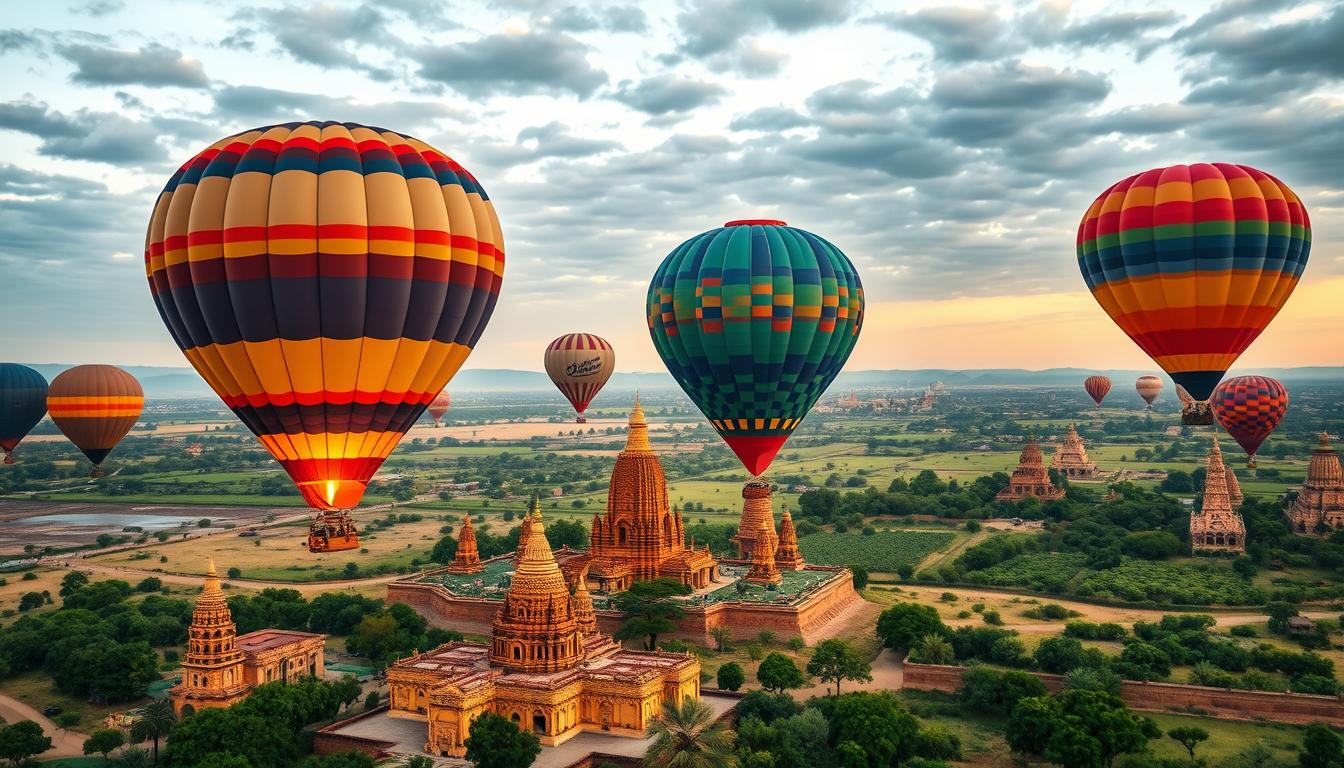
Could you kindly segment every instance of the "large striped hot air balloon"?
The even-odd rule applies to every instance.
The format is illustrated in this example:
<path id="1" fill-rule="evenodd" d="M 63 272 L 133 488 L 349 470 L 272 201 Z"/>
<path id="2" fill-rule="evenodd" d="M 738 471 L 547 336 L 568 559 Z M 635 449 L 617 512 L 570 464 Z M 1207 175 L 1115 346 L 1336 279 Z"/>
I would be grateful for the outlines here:
<path id="1" fill-rule="evenodd" d="M 440 425 L 442 417 L 447 413 L 451 406 L 451 397 L 447 390 L 442 390 L 429 404 L 427 409 L 436 426 Z"/>
<path id="2" fill-rule="evenodd" d="M 649 286 L 647 309 L 651 338 L 670 372 L 752 474 L 764 473 L 780 448 L 843 367 L 861 332 L 864 309 L 863 287 L 852 263 L 838 248 L 818 236 L 774 220 L 733 221 L 685 241 L 663 260 Z"/>
<path id="3" fill-rule="evenodd" d="M 1161 379 L 1153 375 L 1145 375 L 1138 378 L 1135 385 L 1137 392 L 1147 405 L 1148 410 L 1151 410 L 1152 403 L 1157 399 L 1163 387 Z"/>
<path id="4" fill-rule="evenodd" d="M 44 377 L 32 368 L 14 363 L 0 363 L 0 449 L 4 450 L 4 464 L 14 464 L 12 454 L 20 442 L 47 413 L 47 400 L 48 385 Z"/>
<path id="5" fill-rule="evenodd" d="M 1274 318 L 1295 287 L 1307 263 L 1312 235 L 1306 209 L 1291 189 L 1277 179 L 1251 167 L 1220 163 L 1161 167 L 1122 180 L 1098 196 L 1082 220 L 1077 237 L 1077 255 L 1082 274 L 1094 297 L 1123 331 L 1199 403 L 1207 399 L 1230 366 Z M 1186 423 L 1211 423 L 1211 416 L 1196 406 L 1197 413 L 1187 411 Z"/>
<path id="6" fill-rule="evenodd" d="M 155 205 L 146 240 L 146 272 L 162 319 L 190 362 L 287 471 L 310 506 L 325 513 L 309 544 L 319 550 L 355 547 L 344 511 L 358 503 L 371 476 L 464 362 L 485 328 L 497 300 L 504 267 L 503 240 L 494 207 L 476 179 L 453 160 L 421 141 L 389 131 L 350 123 L 304 122 L 259 128 L 220 140 L 188 161 L 171 177 Z"/>
<path id="7" fill-rule="evenodd" d="M 597 335 L 585 333 L 570 333 L 557 338 L 547 346 L 544 356 L 544 364 L 547 374 L 565 397 L 570 401 L 578 415 L 576 420 L 579 424 L 585 422 L 584 412 L 593 399 L 609 379 L 614 370 L 615 360 L 614 350 L 609 342 Z"/>
<path id="8" fill-rule="evenodd" d="M 1219 384 L 1210 399 L 1213 412 L 1221 426 L 1241 445 L 1248 455 L 1248 466 L 1255 469 L 1255 455 L 1259 447 L 1282 420 L 1286 413 L 1289 400 L 1287 389 L 1278 380 L 1260 376 L 1239 376 L 1227 380 Z"/>
<path id="9" fill-rule="evenodd" d="M 121 368 L 105 365 L 83 365 L 66 370 L 54 378 L 48 390 L 46 407 L 55 425 L 95 465 L 91 477 L 102 477 L 101 463 L 135 424 L 143 411 L 144 399 L 142 388 L 135 378 Z"/>
<path id="10" fill-rule="evenodd" d="M 1099 407 L 1106 396 L 1109 392 L 1112 386 L 1111 380 L 1107 376 L 1094 375 L 1086 378 L 1084 382 L 1084 389 Z"/>

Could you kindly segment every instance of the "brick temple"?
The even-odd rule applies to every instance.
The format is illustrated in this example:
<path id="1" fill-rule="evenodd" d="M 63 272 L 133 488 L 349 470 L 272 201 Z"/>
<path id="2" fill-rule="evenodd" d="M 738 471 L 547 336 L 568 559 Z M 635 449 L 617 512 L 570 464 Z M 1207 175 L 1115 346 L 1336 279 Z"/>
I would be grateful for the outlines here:
<path id="1" fill-rule="evenodd" d="M 1027 498 L 1035 498 L 1045 501 L 1060 499 L 1065 495 L 1065 490 L 1054 486 L 1044 465 L 1043 455 L 1035 438 L 1031 436 L 1020 454 L 1019 465 L 1013 472 L 1008 486 L 996 495 L 996 501 L 1015 501 Z"/>
<path id="2" fill-rule="evenodd" d="M 1291 530 L 1297 533 L 1310 535 L 1334 530 L 1344 527 L 1344 470 L 1335 449 L 1330 445 L 1328 435 L 1322 432 L 1311 456 L 1306 479 L 1288 513 L 1288 519 Z"/>
<path id="3" fill-rule="evenodd" d="M 1098 472 L 1096 464 L 1089 459 L 1085 446 L 1072 422 L 1069 427 L 1063 444 L 1054 452 L 1050 467 L 1069 479 L 1091 480 L 1097 478 Z"/>
<path id="4" fill-rule="evenodd" d="M 1190 519 L 1190 539 L 1193 553 L 1245 553 L 1245 528 L 1243 519 L 1234 507 L 1229 493 L 1228 470 L 1223 458 L 1216 435 L 1206 460 L 1206 475 L 1200 511 L 1192 512 Z"/>

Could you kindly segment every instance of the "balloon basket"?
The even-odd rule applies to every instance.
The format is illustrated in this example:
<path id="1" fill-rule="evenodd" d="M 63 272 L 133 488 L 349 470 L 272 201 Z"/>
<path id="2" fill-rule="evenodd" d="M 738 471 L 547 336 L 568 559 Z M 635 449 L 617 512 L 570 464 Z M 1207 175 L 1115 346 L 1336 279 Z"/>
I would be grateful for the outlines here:
<path id="1" fill-rule="evenodd" d="M 576 423 L 582 424 L 587 423 L 585 415 L 578 415 L 576 418 Z"/>
<path id="2" fill-rule="evenodd" d="M 1182 424 L 1189 426 L 1209 426 L 1213 425 L 1215 421 L 1213 412 L 1211 406 L 1206 402 L 1190 403 L 1183 409 L 1182 416 Z"/>
<path id="3" fill-rule="evenodd" d="M 319 513 L 311 521 L 307 542 L 310 553 L 318 553 L 344 551 L 358 548 L 360 544 L 357 530 L 346 509 Z"/>
<path id="4" fill-rule="evenodd" d="M 89 477 L 92 479 L 98 479 L 103 477 L 107 474 L 98 467 L 94 467 L 91 471 Z"/>

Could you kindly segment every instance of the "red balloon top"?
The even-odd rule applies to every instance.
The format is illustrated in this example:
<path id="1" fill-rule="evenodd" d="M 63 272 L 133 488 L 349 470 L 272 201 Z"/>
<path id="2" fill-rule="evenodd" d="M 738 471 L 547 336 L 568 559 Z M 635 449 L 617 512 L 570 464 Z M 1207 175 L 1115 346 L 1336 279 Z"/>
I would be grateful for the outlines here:
<path id="1" fill-rule="evenodd" d="M 744 219 L 740 220 L 727 221 L 723 227 L 746 226 L 756 225 L 765 226 L 787 226 L 786 222 L 782 220 L 768 219 Z"/>

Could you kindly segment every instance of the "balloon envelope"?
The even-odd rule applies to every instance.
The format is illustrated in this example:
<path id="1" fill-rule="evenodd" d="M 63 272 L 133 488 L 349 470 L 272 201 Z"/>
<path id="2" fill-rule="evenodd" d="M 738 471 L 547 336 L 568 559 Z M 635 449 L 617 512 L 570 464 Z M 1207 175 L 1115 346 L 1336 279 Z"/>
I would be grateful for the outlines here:
<path id="1" fill-rule="evenodd" d="M 852 263 L 838 248 L 816 235 L 773 220 L 735 221 L 687 240 L 664 259 L 654 275 L 648 293 L 648 320 L 653 341 L 668 370 L 752 474 L 763 473 L 785 441 L 841 370 L 861 332 L 864 309 L 863 287 Z"/>
<path id="2" fill-rule="evenodd" d="M 223 139 L 188 161 L 172 176 L 155 205 L 146 240 L 146 269 L 155 302 L 168 329 L 190 362 L 292 477 L 310 506 L 324 511 L 357 505 L 371 476 L 465 360 L 482 333 L 496 303 L 504 267 L 503 239 L 493 205 L 473 176 L 451 159 L 416 138 L 351 123 L 303 122 L 260 128 Z"/>
<path id="3" fill-rule="evenodd" d="M 1142 399 L 1150 406 L 1158 397 L 1163 387 L 1161 379 L 1158 376 L 1146 375 L 1139 377 L 1136 381 L 1136 390 Z"/>
<path id="4" fill-rule="evenodd" d="M 46 404 L 48 385 L 44 377 L 34 369 L 14 363 L 0 363 L 0 448 L 4 451 L 6 464 L 13 463 L 12 454 L 20 442 L 47 413 Z"/>
<path id="5" fill-rule="evenodd" d="M 1095 299 L 1130 338 L 1197 401 L 1206 400 L 1229 367 L 1267 326 L 1292 293 L 1307 263 L 1312 232 L 1305 208 L 1289 187 L 1266 173 L 1247 166 L 1218 163 L 1173 166 L 1155 169 L 1121 180 L 1099 196 L 1082 219 L 1077 236 L 1077 255 L 1081 272 Z"/>
<path id="6" fill-rule="evenodd" d="M 442 390 L 430 403 L 427 409 L 436 425 L 440 422 L 451 406 L 451 396 L 446 390 Z"/>
<path id="7" fill-rule="evenodd" d="M 1214 414 L 1221 425 L 1243 448 L 1252 460 L 1259 447 L 1282 420 L 1287 410 L 1289 399 L 1287 389 L 1278 380 L 1260 376 L 1241 376 L 1229 379 L 1218 385 L 1210 400 Z"/>
<path id="8" fill-rule="evenodd" d="M 592 400 L 609 379 L 614 370 L 615 356 L 611 344 L 599 336 L 585 333 L 569 333 L 554 340 L 547 346 L 544 356 L 544 364 L 547 374 L 560 391 L 571 403 L 577 413 L 583 414 Z"/>
<path id="9" fill-rule="evenodd" d="M 48 390 L 47 408 L 55 425 L 97 467 L 132 428 L 143 411 L 144 398 L 142 388 L 135 378 L 121 368 L 105 365 L 84 365 L 68 369 L 54 378 Z"/>
<path id="10" fill-rule="evenodd" d="M 1108 377 L 1093 375 L 1084 380 L 1084 389 L 1099 407 L 1102 402 L 1112 387 L 1112 382 Z"/>

